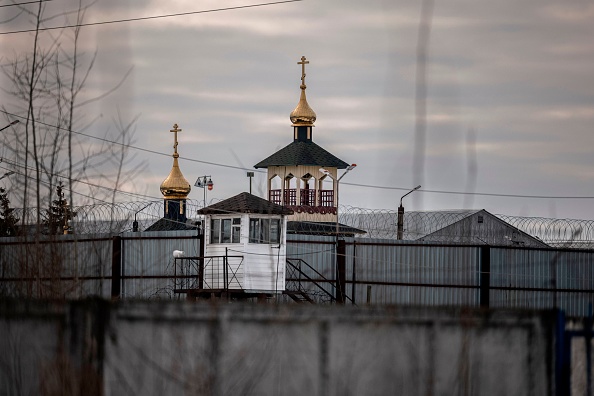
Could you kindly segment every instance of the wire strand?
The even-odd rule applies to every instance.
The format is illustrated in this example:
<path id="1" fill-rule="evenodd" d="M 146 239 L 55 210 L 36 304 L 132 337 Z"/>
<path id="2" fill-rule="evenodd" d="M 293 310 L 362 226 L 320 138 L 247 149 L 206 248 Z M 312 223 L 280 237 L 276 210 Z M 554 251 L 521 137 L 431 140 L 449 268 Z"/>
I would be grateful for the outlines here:
<path id="1" fill-rule="evenodd" d="M 511 194 L 454 191 L 419 189 L 418 192 L 441 194 L 463 195 L 482 196 L 505 197 L 529 199 L 594 199 L 594 196 L 559 196 L 537 195 Z M 108 143 L 152 154 L 170 157 L 172 154 L 157 151 L 98 137 L 72 130 L 71 132 L 75 134 Z M 267 173 L 266 171 L 213 162 L 180 156 L 179 159 L 191 162 L 214 166 L 240 170 L 248 170 L 263 174 Z M 377 189 L 407 191 L 411 189 L 407 187 L 382 186 L 356 183 L 342 182 L 341 185 L 347 185 L 357 187 Z M 68 129 L 54 125 L 37 121 L 37 123 L 43 125 L 68 132 Z M 27 118 L 0 109 L 0 113 L 23 119 Z"/>
<path id="2" fill-rule="evenodd" d="M 37 1 L 32 1 L 17 3 L 0 5 L 0 8 L 8 7 L 19 6 L 30 4 L 37 4 L 41 2 L 44 3 L 49 2 L 54 0 L 35 0 Z"/>
<path id="3" fill-rule="evenodd" d="M 156 15 L 154 16 L 131 18 L 97 22 L 93 22 L 58 26 L 35 29 L 28 29 L 4 32 L 0 32 L 0 35 L 4 35 L 42 31 L 54 30 L 70 28 L 94 26 L 120 23 L 129 22 L 133 22 L 151 20 L 184 16 L 208 13 L 244 9 L 267 6 L 304 1 L 305 0 L 283 0 L 285 1 L 280 1 L 239 6 L 230 7 L 196 11 L 168 14 Z"/>

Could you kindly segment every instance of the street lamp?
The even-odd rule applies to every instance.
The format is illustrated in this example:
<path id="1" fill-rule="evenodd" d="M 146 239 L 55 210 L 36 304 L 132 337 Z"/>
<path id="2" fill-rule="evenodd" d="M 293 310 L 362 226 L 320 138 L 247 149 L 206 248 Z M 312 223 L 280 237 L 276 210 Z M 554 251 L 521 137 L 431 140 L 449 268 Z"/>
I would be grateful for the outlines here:
<path id="1" fill-rule="evenodd" d="M 250 185 L 249 193 L 252 194 L 252 179 L 254 176 L 254 172 L 249 171 L 247 172 L 247 176 L 250 180 L 250 182 L 249 187 Z"/>
<path id="2" fill-rule="evenodd" d="M 135 212 L 133 224 L 133 232 L 138 232 L 139 230 L 139 224 L 137 220 L 137 214 L 149 206 L 154 202 L 152 201 L 150 202 L 137 211 Z"/>
<path id="3" fill-rule="evenodd" d="M 357 165 L 355 164 L 350 164 L 346 169 L 344 173 L 337 179 L 335 179 L 336 183 L 336 237 L 338 241 L 339 228 L 338 215 L 339 192 L 339 183 L 342 178 L 349 172 L 354 169 Z M 334 178 L 331 173 L 327 170 L 323 168 L 320 168 L 319 171 L 325 175 L 330 177 L 330 178 L 334 179 Z"/>
<path id="4" fill-rule="evenodd" d="M 20 122 L 21 121 L 17 119 L 17 120 L 12 121 L 11 123 L 0 129 L 0 131 L 1 131 Z"/>
<path id="5" fill-rule="evenodd" d="M 421 188 L 421 185 L 419 185 L 414 188 L 402 196 L 400 200 L 400 205 L 398 209 L 397 228 L 397 238 L 398 240 L 402 240 L 403 236 L 403 226 L 404 208 L 402 204 L 402 199 L 413 192 Z"/>
<path id="6" fill-rule="evenodd" d="M 339 201 L 339 182 L 343 177 L 357 166 L 356 164 L 350 164 L 346 169 L 344 173 L 336 180 L 329 171 L 323 168 L 320 168 L 319 171 L 325 175 L 328 176 L 336 181 L 336 226 L 335 230 L 336 234 L 335 241 L 336 247 L 335 245 L 336 266 L 335 270 L 337 298 L 339 294 L 343 303 L 345 301 L 342 297 L 342 292 L 339 281 L 339 272 L 338 254 L 339 232 L 339 211 L 338 207 Z"/>
<path id="7" fill-rule="evenodd" d="M 213 189 L 214 185 L 214 183 L 213 183 L 210 175 L 206 175 L 204 176 L 200 176 L 195 183 L 194 186 L 201 188 L 203 188 L 204 192 L 204 207 L 206 207 L 206 204 L 207 190 L 210 191 Z"/>

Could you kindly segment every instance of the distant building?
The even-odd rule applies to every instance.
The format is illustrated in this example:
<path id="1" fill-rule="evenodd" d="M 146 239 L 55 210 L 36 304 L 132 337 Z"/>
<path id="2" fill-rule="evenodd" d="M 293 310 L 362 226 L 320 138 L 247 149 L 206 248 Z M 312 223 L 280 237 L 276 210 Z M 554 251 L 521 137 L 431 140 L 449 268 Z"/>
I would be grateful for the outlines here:
<path id="1" fill-rule="evenodd" d="M 467 214 L 458 220 L 450 223 L 444 222 L 440 223 L 441 228 L 426 234 L 416 240 L 431 242 L 464 243 L 484 244 L 502 246 L 520 246 L 542 248 L 548 248 L 549 245 L 509 224 L 483 209 L 484 210 L 466 211 L 461 211 L 460 214 Z M 418 222 L 415 226 L 415 217 L 412 212 L 408 217 L 408 221 L 405 220 L 405 225 L 409 223 L 411 233 L 417 231 Z"/>
<path id="2" fill-rule="evenodd" d="M 551 247 L 541 240 L 508 223 L 487 211 L 483 210 L 452 210 L 405 212 L 404 217 L 404 240 L 440 243 L 483 244 L 499 246 L 516 246 L 546 248 Z M 390 215 L 386 213 L 349 215 L 345 222 L 353 226 L 368 230 L 367 236 L 374 238 L 396 239 L 397 231 L 396 214 Z"/>

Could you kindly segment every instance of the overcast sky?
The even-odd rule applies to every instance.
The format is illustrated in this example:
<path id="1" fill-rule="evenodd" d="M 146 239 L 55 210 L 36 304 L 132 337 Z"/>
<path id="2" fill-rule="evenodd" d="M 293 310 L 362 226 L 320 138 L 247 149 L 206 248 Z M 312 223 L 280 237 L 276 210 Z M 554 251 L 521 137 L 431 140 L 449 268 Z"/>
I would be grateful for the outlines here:
<path id="1" fill-rule="evenodd" d="M 594 219 L 594 4 L 590 1 L 505 0 L 486 2 L 469 0 L 435 1 L 432 11 L 426 61 L 426 130 L 422 166 L 415 164 L 415 150 L 419 150 L 416 117 L 417 48 L 422 1 L 305 0 L 298 2 L 88 27 L 83 28 L 84 47 L 89 53 L 98 50 L 98 58 L 87 87 L 89 97 L 114 85 L 132 68 L 131 74 L 117 92 L 86 110 L 88 119 L 101 117 L 86 133 L 102 135 L 119 109 L 125 121 L 138 115 L 134 146 L 171 155 L 174 136 L 169 131 L 176 122 L 183 131 L 179 135 L 180 169 L 192 185 L 200 175 L 211 175 L 215 186 L 208 199 L 223 199 L 250 189 L 245 170 L 207 164 L 214 163 L 247 169 L 293 141 L 289 115 L 298 102 L 301 68 L 297 63 L 303 54 L 310 62 L 306 70 L 308 103 L 317 114 L 313 140 L 344 161 L 359 165 L 342 179 L 340 203 L 363 208 L 397 209 L 401 195 L 420 183 L 423 187 L 403 200 L 407 210 L 484 209 L 496 214 L 584 219 Z M 98 22 L 259 4 L 255 1 L 100 1 L 87 12 L 85 22 Z M 146 172 L 124 188 L 160 199 L 159 185 L 171 170 L 172 157 L 130 149 L 138 161 L 147 161 Z M 1 35 L 2 61 L 30 46 L 31 33 Z M 47 13 L 75 7 L 77 1 L 57 0 L 47 3 Z M 265 196 L 265 174 L 256 171 L 253 188 L 257 195 Z M 28 25 L 24 18 L 1 24 L 0 31 L 18 30 Z M 202 200 L 204 191 L 194 186 L 189 198 Z M 0 8 L 3 21 L 15 14 L 11 7 Z M 483 194 L 542 196 L 551 198 L 503 197 Z M 64 24 L 63 18 L 46 22 L 47 27 Z"/>

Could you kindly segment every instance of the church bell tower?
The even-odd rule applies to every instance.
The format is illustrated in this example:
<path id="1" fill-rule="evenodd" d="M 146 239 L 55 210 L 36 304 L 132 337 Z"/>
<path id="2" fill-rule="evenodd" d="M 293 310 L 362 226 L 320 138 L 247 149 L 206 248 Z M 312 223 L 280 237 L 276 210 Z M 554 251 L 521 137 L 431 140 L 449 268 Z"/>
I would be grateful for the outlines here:
<path id="1" fill-rule="evenodd" d="M 267 169 L 268 177 L 267 189 L 269 201 L 293 209 L 295 214 L 289 217 L 291 221 L 325 222 L 337 222 L 337 195 L 338 191 L 337 176 L 338 169 L 345 169 L 351 166 L 313 142 L 313 129 L 316 118 L 316 114 L 308 103 L 306 98 L 305 67 L 309 63 L 303 55 L 298 63 L 301 67 L 300 99 L 297 105 L 290 115 L 293 131 L 293 142 L 257 164 L 253 167 Z"/>

